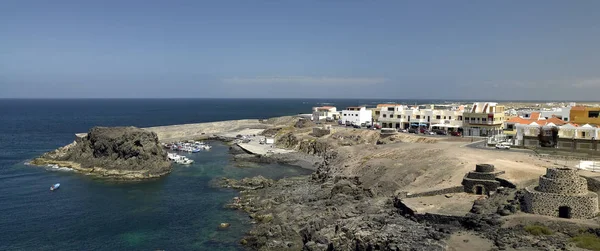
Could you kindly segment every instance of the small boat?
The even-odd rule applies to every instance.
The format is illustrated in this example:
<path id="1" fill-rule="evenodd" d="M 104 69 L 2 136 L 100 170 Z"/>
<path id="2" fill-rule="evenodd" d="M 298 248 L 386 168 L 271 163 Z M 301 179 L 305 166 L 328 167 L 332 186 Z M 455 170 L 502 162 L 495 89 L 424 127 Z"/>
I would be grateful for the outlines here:
<path id="1" fill-rule="evenodd" d="M 55 184 L 49 188 L 51 189 L 49 190 L 53 191 L 59 188 L 60 187 L 60 183 L 57 183 Z"/>

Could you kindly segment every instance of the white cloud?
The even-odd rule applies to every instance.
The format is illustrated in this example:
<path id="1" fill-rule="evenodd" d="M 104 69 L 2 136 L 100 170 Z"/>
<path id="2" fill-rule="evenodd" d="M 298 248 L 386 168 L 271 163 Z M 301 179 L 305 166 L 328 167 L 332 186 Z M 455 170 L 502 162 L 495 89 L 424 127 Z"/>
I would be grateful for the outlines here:
<path id="1" fill-rule="evenodd" d="M 261 77 L 243 78 L 237 77 L 222 79 L 222 82 L 226 83 L 237 84 L 288 84 L 311 85 L 371 85 L 385 82 L 388 79 L 382 78 L 360 78 L 338 77 L 320 77 L 298 76 L 274 76 L 270 77 Z"/>
<path id="2" fill-rule="evenodd" d="M 584 79 L 576 82 L 572 84 L 573 87 L 578 88 L 586 88 L 595 87 L 600 88 L 600 78 L 594 78 L 590 79 Z"/>

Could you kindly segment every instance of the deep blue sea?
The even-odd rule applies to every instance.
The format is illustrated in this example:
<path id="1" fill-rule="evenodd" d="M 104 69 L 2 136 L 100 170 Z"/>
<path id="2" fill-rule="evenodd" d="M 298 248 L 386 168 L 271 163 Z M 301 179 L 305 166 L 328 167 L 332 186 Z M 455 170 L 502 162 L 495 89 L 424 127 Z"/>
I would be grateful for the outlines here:
<path id="1" fill-rule="evenodd" d="M 230 160 L 226 146 L 218 142 L 209 142 L 214 146 L 211 151 L 188 155 L 196 162 L 188 167 L 176 166 L 171 174 L 160 179 L 138 182 L 119 182 L 93 178 L 67 171 L 59 171 L 24 165 L 27 160 L 72 142 L 75 133 L 88 131 L 92 126 L 136 126 L 140 127 L 251 118 L 264 118 L 310 112 L 313 106 L 328 104 L 342 107 L 367 104 L 371 105 L 381 102 L 420 103 L 432 101 L 277 99 L 80 99 L 47 100 L 39 99 L 0 99 L 0 250 L 242 250 L 238 242 L 251 227 L 248 216 L 240 212 L 222 208 L 237 192 L 233 190 L 215 187 L 212 183 L 220 177 L 239 178 L 260 175 L 275 178 L 309 174 L 309 171 L 295 167 L 279 165 L 262 165 L 252 168 L 238 168 Z M 231 228 L 224 230 L 217 229 L 220 222 L 231 222 Z M 61 183 L 61 188 L 53 193 L 48 190 L 53 183 Z"/>

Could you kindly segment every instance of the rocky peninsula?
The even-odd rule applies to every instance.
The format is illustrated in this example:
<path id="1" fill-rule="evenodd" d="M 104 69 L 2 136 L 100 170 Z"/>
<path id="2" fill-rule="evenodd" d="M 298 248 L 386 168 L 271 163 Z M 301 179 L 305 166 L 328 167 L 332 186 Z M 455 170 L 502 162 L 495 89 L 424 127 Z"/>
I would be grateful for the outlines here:
<path id="1" fill-rule="evenodd" d="M 172 165 L 167 159 L 167 153 L 160 145 L 156 133 L 133 127 L 93 127 L 87 134 L 77 138 L 73 143 L 42 155 L 41 157 L 34 159 L 31 163 L 37 165 L 55 164 L 63 167 L 67 167 L 82 173 L 103 177 L 122 179 L 145 179 L 159 177 L 171 172 Z"/>

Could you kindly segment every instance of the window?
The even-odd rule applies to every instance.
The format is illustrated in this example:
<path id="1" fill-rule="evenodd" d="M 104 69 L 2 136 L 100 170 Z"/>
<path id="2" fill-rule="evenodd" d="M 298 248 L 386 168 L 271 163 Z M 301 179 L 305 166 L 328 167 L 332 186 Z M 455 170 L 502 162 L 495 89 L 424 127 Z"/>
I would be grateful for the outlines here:
<path id="1" fill-rule="evenodd" d="M 440 119 L 440 117 L 442 116 L 438 115 L 437 114 L 436 119 Z"/>
<path id="2" fill-rule="evenodd" d="M 462 119 L 462 116 L 458 116 L 458 120 L 461 121 L 462 121 L 463 117 Z"/>
<path id="3" fill-rule="evenodd" d="M 347 116 L 347 114 L 343 114 L 343 116 Z"/>
<path id="4" fill-rule="evenodd" d="M 444 116 L 444 119 L 446 119 L 446 116 Z"/>
<path id="5" fill-rule="evenodd" d="M 394 111 L 394 107 L 389 107 L 388 106 L 387 111 Z"/>
<path id="6" fill-rule="evenodd" d="M 448 116 L 448 119 L 452 119 L 452 116 Z"/>
<path id="7" fill-rule="evenodd" d="M 401 118 L 401 115 L 397 115 L 397 118 Z"/>
<path id="8" fill-rule="evenodd" d="M 481 122 L 482 120 L 482 122 L 486 122 L 486 118 L 482 118 Z"/>
<path id="9" fill-rule="evenodd" d="M 420 115 L 416 115 L 416 119 L 420 119 Z"/>
<path id="10" fill-rule="evenodd" d="M 384 117 L 382 118 L 386 118 L 386 114 L 381 115 Z"/>
<path id="11" fill-rule="evenodd" d="M 582 132 L 582 138 L 585 138 L 586 136 L 586 132 Z"/>
<path id="12" fill-rule="evenodd" d="M 600 111 L 589 111 L 588 113 L 588 117 L 591 118 L 598 118 L 600 115 Z"/>

